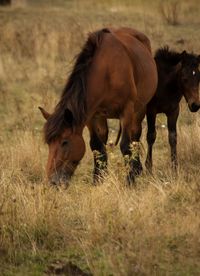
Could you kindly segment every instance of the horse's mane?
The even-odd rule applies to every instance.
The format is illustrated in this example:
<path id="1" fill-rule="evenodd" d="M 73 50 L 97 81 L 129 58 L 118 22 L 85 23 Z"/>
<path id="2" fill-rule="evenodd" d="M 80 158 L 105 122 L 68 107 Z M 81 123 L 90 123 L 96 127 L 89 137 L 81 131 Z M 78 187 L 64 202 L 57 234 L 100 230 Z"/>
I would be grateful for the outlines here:
<path id="1" fill-rule="evenodd" d="M 171 67 L 177 65 L 180 61 L 185 63 L 183 64 L 189 66 L 195 65 L 198 65 L 199 61 L 199 56 L 193 53 L 189 53 L 185 51 L 184 51 L 180 53 L 176 52 L 177 51 L 170 50 L 168 46 L 165 46 L 165 47 L 158 49 L 155 54 L 155 58 L 154 56 L 157 65 L 163 65 L 170 70 L 171 70 Z"/>
<path id="2" fill-rule="evenodd" d="M 180 63 L 181 58 L 181 54 L 175 51 L 171 50 L 170 50 L 168 46 L 165 46 L 165 47 L 158 49 L 155 54 L 155 58 L 156 62 L 162 63 L 168 65 L 176 65 L 179 61 Z"/>
<path id="3" fill-rule="evenodd" d="M 103 29 L 96 32 L 90 33 L 87 40 L 83 46 L 81 52 L 77 55 L 75 63 L 62 94 L 59 102 L 55 108 L 54 112 L 48 119 L 45 125 L 44 130 L 45 142 L 49 143 L 53 140 L 60 135 L 66 126 L 65 117 L 65 113 L 66 109 L 70 110 L 72 114 L 73 118 L 73 125 L 80 125 L 85 119 L 87 110 L 86 109 L 86 76 L 96 50 L 96 48 L 100 46 L 104 33 L 110 32 L 109 29 Z"/>

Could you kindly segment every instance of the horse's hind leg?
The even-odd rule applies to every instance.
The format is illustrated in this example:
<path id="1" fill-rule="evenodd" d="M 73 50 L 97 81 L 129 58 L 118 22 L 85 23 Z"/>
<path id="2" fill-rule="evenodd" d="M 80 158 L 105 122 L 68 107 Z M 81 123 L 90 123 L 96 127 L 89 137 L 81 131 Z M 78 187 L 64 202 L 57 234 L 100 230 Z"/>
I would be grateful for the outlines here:
<path id="1" fill-rule="evenodd" d="M 90 146 L 94 156 L 94 164 L 93 179 L 94 183 L 98 182 L 102 177 L 107 170 L 107 158 L 106 145 L 108 137 L 108 129 L 107 122 L 106 118 L 100 117 L 99 117 L 92 119 L 92 120 L 88 125 L 88 126 L 90 133 Z"/>
<path id="2" fill-rule="evenodd" d="M 156 137 L 156 130 L 155 126 L 156 118 L 156 112 L 147 112 L 147 137 L 148 149 L 147 156 L 145 164 L 147 169 L 151 174 L 152 172 L 152 154 L 153 144 L 155 143 Z"/>
<path id="3" fill-rule="evenodd" d="M 169 138 L 169 142 L 171 149 L 171 155 L 172 169 L 176 174 L 178 164 L 177 163 L 177 148 L 176 150 L 177 142 L 177 134 L 176 125 L 179 113 L 179 106 L 175 111 L 169 114 L 167 114 L 167 119 Z"/>
<path id="4" fill-rule="evenodd" d="M 128 166 L 128 170 L 129 170 L 127 178 L 129 184 L 133 184 L 135 180 L 135 176 L 138 176 L 142 171 L 142 164 L 141 164 L 139 155 L 140 153 L 140 147 L 139 143 L 142 130 L 142 121 L 145 115 L 145 110 L 139 112 L 135 114 L 133 112 L 133 107 L 131 108 L 127 108 L 127 109 L 122 120 L 122 137 L 120 145 L 121 151 L 123 155 L 125 158 L 125 165 Z"/>

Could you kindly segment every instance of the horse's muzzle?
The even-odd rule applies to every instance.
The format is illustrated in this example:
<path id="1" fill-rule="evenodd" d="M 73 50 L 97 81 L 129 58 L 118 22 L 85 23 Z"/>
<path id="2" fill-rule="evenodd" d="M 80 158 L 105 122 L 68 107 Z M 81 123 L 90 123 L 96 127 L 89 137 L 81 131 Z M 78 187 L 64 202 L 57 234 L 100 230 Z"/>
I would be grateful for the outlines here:
<path id="1" fill-rule="evenodd" d="M 190 103 L 192 104 L 188 104 L 189 108 L 191 112 L 197 112 L 198 111 L 200 107 L 200 103 Z"/>
<path id="2" fill-rule="evenodd" d="M 55 173 L 56 174 L 54 174 L 49 178 L 50 184 L 55 186 L 62 185 L 66 186 L 67 187 L 69 186 L 70 178 L 71 180 L 71 175 L 68 175 L 64 174 L 60 175 Z"/>

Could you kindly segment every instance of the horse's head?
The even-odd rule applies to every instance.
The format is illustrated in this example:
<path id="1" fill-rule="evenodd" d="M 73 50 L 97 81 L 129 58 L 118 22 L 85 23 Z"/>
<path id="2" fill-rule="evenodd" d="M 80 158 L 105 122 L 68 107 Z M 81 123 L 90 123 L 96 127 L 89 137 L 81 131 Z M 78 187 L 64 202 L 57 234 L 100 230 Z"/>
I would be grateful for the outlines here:
<path id="1" fill-rule="evenodd" d="M 183 93 L 186 100 L 188 104 L 188 106 L 191 112 L 195 112 L 199 110 L 200 106 L 199 91 L 200 73 L 199 68 L 200 60 L 200 56 L 197 56 L 193 54 L 189 54 L 185 51 L 181 53 L 180 69 L 181 87 Z"/>
<path id="2" fill-rule="evenodd" d="M 63 184 L 67 185 L 69 180 L 73 174 L 76 168 L 80 161 L 83 157 L 85 152 L 85 144 L 82 135 L 82 129 L 75 128 L 72 126 L 73 116 L 71 112 L 68 109 L 64 111 L 63 118 L 57 118 L 56 122 L 54 114 L 51 115 L 42 108 L 40 107 L 41 112 L 46 121 L 44 128 L 45 140 L 49 147 L 49 151 L 48 160 L 46 168 L 47 172 L 47 176 L 52 184 Z"/>

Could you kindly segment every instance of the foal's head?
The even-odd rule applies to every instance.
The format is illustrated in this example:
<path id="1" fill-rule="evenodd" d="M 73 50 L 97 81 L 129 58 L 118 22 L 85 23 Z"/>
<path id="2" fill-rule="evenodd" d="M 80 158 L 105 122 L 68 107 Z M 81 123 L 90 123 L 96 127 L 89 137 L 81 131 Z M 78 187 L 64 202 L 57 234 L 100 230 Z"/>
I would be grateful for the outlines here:
<path id="1" fill-rule="evenodd" d="M 188 106 L 191 112 L 195 112 L 199 110 L 200 106 L 199 93 L 200 71 L 199 70 L 200 60 L 200 56 L 197 56 L 193 54 L 190 54 L 185 51 L 184 52 L 180 54 L 180 61 L 178 65 L 176 65 L 180 68 L 179 70 L 180 84 L 180 88 L 188 104 Z"/>
<path id="2" fill-rule="evenodd" d="M 83 156 L 85 152 L 85 144 L 82 135 L 82 129 L 73 126 L 73 115 L 69 109 L 65 109 L 62 114 L 56 114 L 56 111 L 51 115 L 42 108 L 40 107 L 41 112 L 46 121 L 44 128 L 44 132 L 45 140 L 49 147 L 49 151 L 48 160 L 46 168 L 47 172 L 47 176 L 52 184 L 68 184 L 69 179 L 70 179 Z"/>

